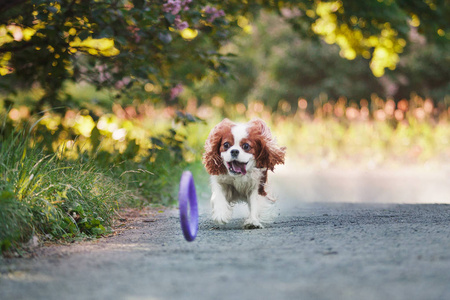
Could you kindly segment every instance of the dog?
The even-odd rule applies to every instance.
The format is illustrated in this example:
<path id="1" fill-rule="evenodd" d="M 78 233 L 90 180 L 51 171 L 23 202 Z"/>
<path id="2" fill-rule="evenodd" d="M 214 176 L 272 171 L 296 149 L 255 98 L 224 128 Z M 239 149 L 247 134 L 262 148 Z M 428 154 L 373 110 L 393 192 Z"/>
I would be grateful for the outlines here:
<path id="1" fill-rule="evenodd" d="M 244 224 L 244 228 L 249 229 L 263 228 L 263 224 L 271 221 L 270 208 L 276 200 L 266 191 L 268 171 L 274 171 L 275 165 L 284 164 L 286 148 L 278 146 L 269 128 L 262 119 L 254 119 L 247 123 L 234 123 L 228 119 L 224 119 L 212 129 L 205 143 L 205 149 L 202 160 L 207 171 L 210 175 L 212 194 L 211 198 L 212 218 L 217 224 L 227 224 L 232 217 L 232 208 L 234 204 L 241 201 L 247 203 L 249 208 L 249 215 Z"/>

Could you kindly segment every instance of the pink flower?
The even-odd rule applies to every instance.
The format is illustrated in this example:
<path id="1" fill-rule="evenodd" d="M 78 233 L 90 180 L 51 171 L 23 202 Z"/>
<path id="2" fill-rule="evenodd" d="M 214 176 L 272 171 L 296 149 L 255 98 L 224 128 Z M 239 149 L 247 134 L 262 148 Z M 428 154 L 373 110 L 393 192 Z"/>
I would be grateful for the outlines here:
<path id="1" fill-rule="evenodd" d="M 189 4 L 193 1 L 191 0 L 167 0 L 167 1 L 163 6 L 163 10 L 164 12 L 169 13 L 175 16 L 174 24 L 177 30 L 183 30 L 189 27 L 189 25 L 186 21 L 182 21 L 180 16 L 179 14 L 182 9 L 185 11 L 189 10 Z"/>
<path id="2" fill-rule="evenodd" d="M 182 1 L 182 4 L 184 11 L 190 10 L 189 9 L 188 3 L 189 4 L 193 1 L 191 0 L 184 0 L 186 1 Z"/>
<path id="3" fill-rule="evenodd" d="M 205 6 L 204 8 L 204 12 L 207 14 L 212 14 L 214 13 L 213 8 L 208 5 L 209 6 Z"/>
<path id="4" fill-rule="evenodd" d="M 173 15 L 178 15 L 181 10 L 188 11 L 189 9 L 189 4 L 193 1 L 191 0 L 166 0 L 168 1 L 164 4 L 163 5 L 163 11 L 167 13 L 171 13 Z"/>
<path id="5" fill-rule="evenodd" d="M 181 31 L 182 30 L 183 30 L 189 27 L 189 25 L 186 21 L 182 21 L 180 16 L 178 15 L 177 15 L 174 21 L 176 28 Z"/>
<path id="6" fill-rule="evenodd" d="M 189 27 L 188 23 L 185 21 L 183 22 L 182 22 L 176 25 L 178 30 L 180 30 L 180 31 L 185 29 Z"/>
<path id="7" fill-rule="evenodd" d="M 170 99 L 173 100 L 177 97 L 178 97 L 178 95 L 182 93 L 184 89 L 182 85 L 183 84 L 177 84 L 176 86 L 171 89 L 170 94 Z"/>
<path id="8" fill-rule="evenodd" d="M 168 1 L 164 4 L 163 5 L 163 11 L 167 13 L 171 13 L 172 15 L 176 15 L 180 12 L 181 8 L 181 1 L 179 0 L 166 0 Z"/>
<path id="9" fill-rule="evenodd" d="M 130 83 L 131 79 L 128 77 L 124 77 L 123 79 L 118 81 L 115 83 L 115 87 L 118 89 L 121 89 Z"/>
<path id="10" fill-rule="evenodd" d="M 209 6 L 205 6 L 203 10 L 204 10 L 205 14 L 209 15 L 208 22 L 212 23 L 213 22 L 218 18 L 223 17 L 225 16 L 225 12 L 222 10 L 218 10 L 217 8 Z"/>

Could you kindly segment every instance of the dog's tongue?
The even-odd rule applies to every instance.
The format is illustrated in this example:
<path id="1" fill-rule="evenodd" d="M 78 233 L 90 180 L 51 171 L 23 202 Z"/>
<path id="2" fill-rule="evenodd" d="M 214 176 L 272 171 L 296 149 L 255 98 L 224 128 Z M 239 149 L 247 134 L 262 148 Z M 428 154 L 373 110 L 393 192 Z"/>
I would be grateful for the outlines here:
<path id="1" fill-rule="evenodd" d="M 246 173 L 246 165 L 245 163 L 241 163 L 237 161 L 232 161 L 231 164 L 233 170 L 237 173 L 242 173 L 244 176 Z"/>

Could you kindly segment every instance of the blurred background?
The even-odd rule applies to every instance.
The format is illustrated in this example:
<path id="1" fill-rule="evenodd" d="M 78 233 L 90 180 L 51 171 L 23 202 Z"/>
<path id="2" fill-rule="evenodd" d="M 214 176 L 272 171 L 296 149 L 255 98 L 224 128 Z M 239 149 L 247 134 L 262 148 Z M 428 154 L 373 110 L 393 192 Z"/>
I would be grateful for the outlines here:
<path id="1" fill-rule="evenodd" d="M 210 129 L 225 117 L 242 122 L 258 117 L 268 122 L 280 144 L 288 147 L 287 165 L 277 168 L 276 189 L 285 197 L 300 197 L 302 201 L 449 202 L 450 154 L 450 58 L 449 6 L 444 2 L 428 0 L 400 1 L 366 1 L 359 3 L 344 1 L 193 1 L 189 0 L 147 1 L 55 1 L 28 1 L 0 1 L 0 139 L 2 164 L 0 205 L 11 213 L 0 216 L 9 221 L 19 207 L 28 212 L 20 217 L 43 225 L 23 226 L 25 232 L 43 232 L 55 237 L 104 233 L 116 208 L 175 203 L 179 176 L 186 167 L 193 170 L 202 199 L 209 198 L 208 177 L 201 164 L 203 146 Z M 102 202 L 109 198 L 105 216 L 88 205 L 92 196 Z M 24 240 L 22 232 L 2 235 L 3 241 Z M 92 184 L 74 179 L 92 173 L 98 177 Z M 287 189 L 280 182 L 292 182 Z M 68 178 L 61 186 L 61 176 Z M 109 187 L 100 193 L 99 186 Z M 35 217 L 44 211 L 45 218 Z"/>

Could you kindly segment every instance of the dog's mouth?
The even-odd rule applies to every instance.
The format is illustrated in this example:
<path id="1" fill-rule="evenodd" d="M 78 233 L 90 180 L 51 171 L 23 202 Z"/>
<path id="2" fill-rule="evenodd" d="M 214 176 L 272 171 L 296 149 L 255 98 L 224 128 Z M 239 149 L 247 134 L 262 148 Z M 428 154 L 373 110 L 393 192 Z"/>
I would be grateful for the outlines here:
<path id="1" fill-rule="evenodd" d="M 228 169 L 232 174 L 237 175 L 241 174 L 244 175 L 247 173 L 246 168 L 247 163 L 244 163 L 233 160 L 234 161 L 227 162 L 228 168 Z"/>

